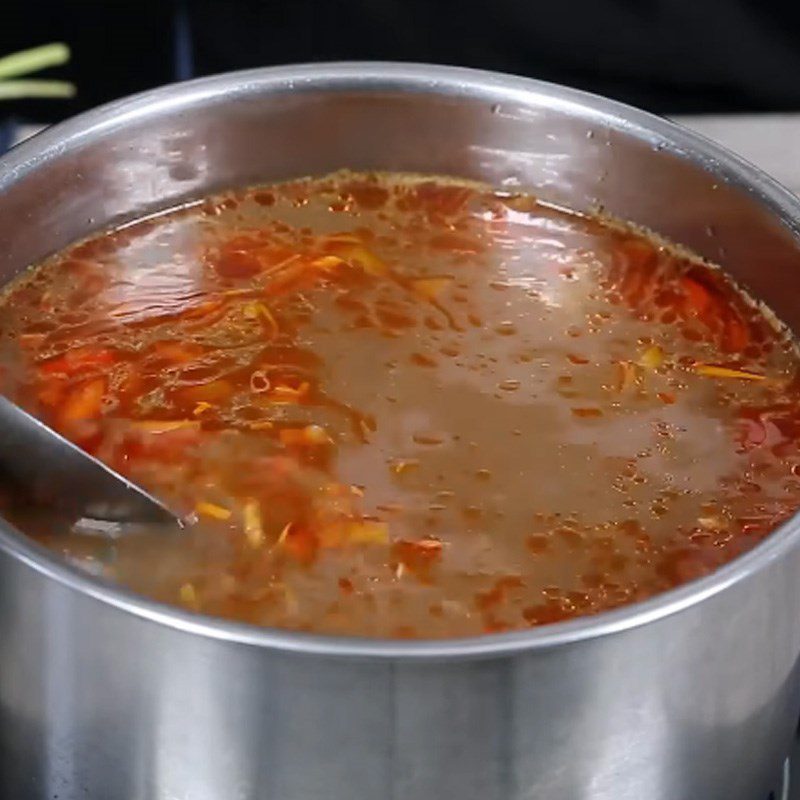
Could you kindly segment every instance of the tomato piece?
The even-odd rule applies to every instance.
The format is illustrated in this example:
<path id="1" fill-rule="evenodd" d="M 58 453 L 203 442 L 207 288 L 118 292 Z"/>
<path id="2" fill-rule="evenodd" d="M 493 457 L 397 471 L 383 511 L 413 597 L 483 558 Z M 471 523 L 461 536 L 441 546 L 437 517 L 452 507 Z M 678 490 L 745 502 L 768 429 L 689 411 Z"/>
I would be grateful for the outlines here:
<path id="1" fill-rule="evenodd" d="M 768 434 L 764 424 L 760 419 L 753 419 L 745 417 L 739 420 L 740 429 L 739 440 L 743 448 L 747 450 L 763 445 L 766 442 Z"/>
<path id="2" fill-rule="evenodd" d="M 309 447 L 331 444 L 333 441 L 322 426 L 312 424 L 301 428 L 282 428 L 279 432 L 279 439 L 285 446 Z"/>
<path id="3" fill-rule="evenodd" d="M 100 348 L 89 346 L 85 346 L 70 350 L 61 355 L 50 359 L 42 363 L 39 367 L 40 373 L 44 375 L 65 375 L 70 377 L 84 371 L 107 369 L 117 361 L 117 356 L 111 348 Z"/>
<path id="4" fill-rule="evenodd" d="M 729 353 L 741 352 L 750 342 L 750 336 L 748 326 L 736 315 L 730 314 L 725 324 L 722 342 L 722 350 Z"/>
<path id="5" fill-rule="evenodd" d="M 213 404 L 219 404 L 228 400 L 233 393 L 233 386 L 228 380 L 220 379 L 211 382 L 189 387 L 182 389 L 179 393 L 182 398 L 189 401 L 194 404 L 201 402 L 205 402 Z"/>
<path id="6" fill-rule="evenodd" d="M 255 232 L 251 234 L 236 236 L 225 243 L 218 254 L 212 255 L 210 260 L 214 269 L 220 277 L 233 280 L 242 280 L 252 278 L 261 273 L 274 271 L 279 269 L 293 258 L 299 256 L 296 250 L 265 236 L 263 232 Z"/>
<path id="7" fill-rule="evenodd" d="M 56 379 L 49 379 L 42 383 L 37 393 L 37 398 L 44 406 L 54 407 L 60 404 L 66 391 L 65 381 Z"/>
<path id="8" fill-rule="evenodd" d="M 261 263 L 257 256 L 251 252 L 244 250 L 224 250 L 215 264 L 215 268 L 217 272 L 221 277 L 230 278 L 249 278 L 254 276 L 260 272 L 262 268 Z"/>
<path id="9" fill-rule="evenodd" d="M 81 384 L 70 392 L 59 411 L 59 417 L 63 424 L 83 420 L 97 419 L 102 413 L 102 403 L 106 390 L 106 382 L 104 378 L 96 378 Z"/>
<path id="10" fill-rule="evenodd" d="M 689 277 L 684 276 L 680 281 L 684 296 L 685 305 L 687 310 L 698 316 L 702 315 L 711 303 L 711 296 L 708 290 L 698 282 Z"/>
<path id="11" fill-rule="evenodd" d="M 319 547 L 319 541 L 312 529 L 299 525 L 291 525 L 286 531 L 286 535 L 282 537 L 281 547 L 290 557 L 302 564 L 309 565 L 315 560 Z"/>
<path id="12" fill-rule="evenodd" d="M 612 274 L 617 276 L 615 282 L 620 293 L 629 305 L 635 309 L 657 288 L 658 280 L 656 269 L 658 263 L 656 250 L 649 243 L 636 240 L 627 240 L 620 243 L 617 247 L 617 266 L 612 270 Z"/>

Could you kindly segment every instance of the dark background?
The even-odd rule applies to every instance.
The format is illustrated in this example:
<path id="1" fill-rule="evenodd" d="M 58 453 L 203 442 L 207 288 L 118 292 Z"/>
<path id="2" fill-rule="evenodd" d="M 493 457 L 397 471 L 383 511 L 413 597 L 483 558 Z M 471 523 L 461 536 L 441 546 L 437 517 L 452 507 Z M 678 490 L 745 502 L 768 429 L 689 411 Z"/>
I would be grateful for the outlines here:
<path id="1" fill-rule="evenodd" d="M 0 0 L 0 54 L 54 40 L 66 41 L 73 49 L 73 62 L 54 74 L 77 82 L 80 95 L 72 101 L 17 102 L 0 106 L 1 113 L 46 123 L 120 96 L 178 79 L 245 67 L 320 60 L 373 59 L 437 62 L 500 70 L 578 86 L 662 113 L 800 110 L 800 1 L 785 6 L 756 0 L 497 0 L 351 0 L 347 2 L 243 0 L 74 0 L 63 2 Z"/>

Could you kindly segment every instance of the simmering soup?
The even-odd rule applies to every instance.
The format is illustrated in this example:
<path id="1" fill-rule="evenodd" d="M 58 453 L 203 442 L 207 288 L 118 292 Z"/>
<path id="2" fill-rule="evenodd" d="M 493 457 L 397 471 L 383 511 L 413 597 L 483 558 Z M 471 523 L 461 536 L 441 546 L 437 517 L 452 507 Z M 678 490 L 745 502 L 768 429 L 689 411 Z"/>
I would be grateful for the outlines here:
<path id="1" fill-rule="evenodd" d="M 630 228 L 476 185 L 437 178 L 346 173 L 226 194 L 83 241 L 30 270 L 9 285 L 0 302 L 0 359 L 3 391 L 66 436 L 166 501 L 194 522 L 181 531 L 141 528 L 116 539 L 114 527 L 80 520 L 71 527 L 9 495 L 3 513 L 19 527 L 80 566 L 162 601 L 249 623 L 325 633 L 383 637 L 448 637 L 521 629 L 636 602 L 711 571 L 755 545 L 800 505 L 800 402 L 797 353 L 790 335 L 718 270 Z"/>

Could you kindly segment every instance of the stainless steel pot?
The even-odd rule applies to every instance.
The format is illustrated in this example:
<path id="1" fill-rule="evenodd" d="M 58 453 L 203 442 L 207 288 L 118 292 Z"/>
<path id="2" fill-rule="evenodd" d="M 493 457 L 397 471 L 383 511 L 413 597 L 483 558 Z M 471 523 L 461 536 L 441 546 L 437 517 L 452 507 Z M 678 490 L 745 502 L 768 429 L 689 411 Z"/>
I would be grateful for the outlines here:
<path id="1" fill-rule="evenodd" d="M 706 578 L 631 608 L 520 633 L 438 643 L 336 639 L 253 628 L 193 615 L 144 600 L 72 570 L 4 525 L 0 531 L 0 791 L 2 797 L 123 800 L 766 800 L 789 748 L 800 708 L 800 528 L 794 519 L 754 551 Z M 800 202 L 763 174 L 697 136 L 642 112 L 572 90 L 499 75 L 436 67 L 365 64 L 291 67 L 234 74 L 173 86 L 106 106 L 46 132 L 0 159 L 0 278 L 4 281 L 26 266 L 84 234 L 223 187 L 352 167 L 454 174 L 532 190 L 547 199 L 579 207 L 599 207 L 652 228 L 725 266 L 790 323 L 800 327 Z"/>

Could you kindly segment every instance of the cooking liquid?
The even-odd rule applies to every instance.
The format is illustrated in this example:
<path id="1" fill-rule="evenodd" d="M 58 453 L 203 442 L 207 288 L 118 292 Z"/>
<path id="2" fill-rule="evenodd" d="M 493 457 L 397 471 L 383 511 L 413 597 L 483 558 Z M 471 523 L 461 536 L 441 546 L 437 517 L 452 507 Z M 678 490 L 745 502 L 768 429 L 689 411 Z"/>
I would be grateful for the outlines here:
<path id="1" fill-rule="evenodd" d="M 718 271 L 622 227 L 489 189 L 442 179 L 345 174 L 222 195 L 76 245 L 28 272 L 6 290 L 0 308 L 0 357 L 5 391 L 33 413 L 197 521 L 181 533 L 150 529 L 112 540 L 80 524 L 69 534 L 39 510 L 7 500 L 5 516 L 69 560 L 159 600 L 250 623 L 327 633 L 383 637 L 452 637 L 525 628 L 635 602 L 702 575 L 754 546 L 800 505 L 798 358 L 791 340 Z"/>

